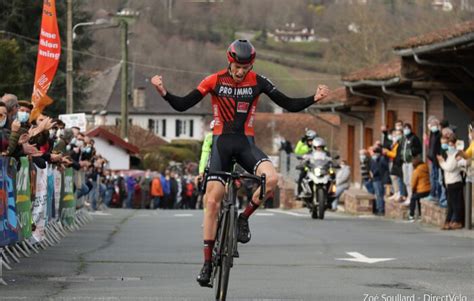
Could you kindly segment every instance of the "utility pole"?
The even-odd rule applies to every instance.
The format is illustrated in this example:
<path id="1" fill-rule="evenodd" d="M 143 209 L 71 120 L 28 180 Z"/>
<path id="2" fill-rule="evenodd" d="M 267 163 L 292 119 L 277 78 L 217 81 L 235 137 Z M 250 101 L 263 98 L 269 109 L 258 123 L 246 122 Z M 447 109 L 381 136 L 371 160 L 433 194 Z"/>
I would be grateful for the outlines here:
<path id="1" fill-rule="evenodd" d="M 122 55 L 121 68 L 121 136 L 123 139 L 128 138 L 128 76 L 128 25 L 127 21 L 122 19 L 120 20 L 121 38 L 121 51 Z"/>
<path id="2" fill-rule="evenodd" d="M 67 55 L 66 78 L 66 89 L 67 93 L 66 104 L 66 113 L 69 114 L 73 113 L 73 42 L 72 21 L 73 23 L 72 16 L 72 0 L 67 0 Z"/>
<path id="3" fill-rule="evenodd" d="M 124 140 L 128 138 L 128 99 L 129 95 L 128 74 L 128 25 L 133 24 L 139 15 L 139 13 L 130 9 L 123 9 L 114 16 L 114 18 L 120 26 L 121 32 L 121 51 L 122 55 L 121 64 L 121 122 L 120 120 L 121 128 L 121 136 Z"/>
<path id="4" fill-rule="evenodd" d="M 171 21 L 172 19 L 172 12 L 173 0 L 168 0 L 168 20 Z"/>

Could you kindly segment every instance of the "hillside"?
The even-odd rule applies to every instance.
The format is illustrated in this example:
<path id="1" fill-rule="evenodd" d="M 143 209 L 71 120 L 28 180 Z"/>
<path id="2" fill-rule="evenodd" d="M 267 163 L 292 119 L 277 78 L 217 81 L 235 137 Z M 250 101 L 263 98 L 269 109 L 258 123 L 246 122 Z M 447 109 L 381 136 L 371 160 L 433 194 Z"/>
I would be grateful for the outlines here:
<path id="1" fill-rule="evenodd" d="M 324 83 L 332 87 L 338 86 L 340 75 L 368 65 L 384 62 L 392 56 L 391 46 L 407 37 L 473 17 L 473 13 L 462 11 L 444 12 L 432 10 L 428 1 L 375 1 L 365 5 L 350 5 L 344 2 L 304 0 L 240 0 L 211 3 L 197 3 L 184 0 L 171 0 L 172 7 L 167 6 L 170 1 L 143 0 L 139 1 L 115 0 L 84 0 L 95 18 L 107 18 L 125 6 L 140 11 L 139 19 L 129 28 L 129 59 L 131 67 L 145 69 L 149 75 L 162 74 L 167 87 L 177 93 L 184 93 L 195 87 L 205 75 L 227 67 L 225 51 L 228 44 L 241 33 L 250 33 L 257 50 L 256 71 L 270 78 L 283 91 L 290 95 L 301 96 L 314 92 L 316 84 Z M 95 43 L 83 72 L 106 69 L 120 61 L 119 32 L 116 28 L 95 30 L 87 28 L 77 32 L 92 35 Z M 320 40 L 308 43 L 288 43 L 276 42 L 268 34 L 296 20 L 296 26 L 313 28 Z M 403 23 L 403 28 L 397 25 Z"/>

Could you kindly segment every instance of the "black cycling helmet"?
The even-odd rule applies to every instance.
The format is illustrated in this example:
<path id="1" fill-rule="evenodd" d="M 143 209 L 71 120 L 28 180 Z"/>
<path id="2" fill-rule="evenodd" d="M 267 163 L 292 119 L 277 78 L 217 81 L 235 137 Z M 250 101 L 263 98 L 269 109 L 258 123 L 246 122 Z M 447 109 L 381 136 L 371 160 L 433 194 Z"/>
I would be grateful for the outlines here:
<path id="1" fill-rule="evenodd" d="M 256 51 L 253 45 L 247 40 L 236 40 L 229 45 L 227 52 L 227 58 L 229 63 L 235 62 L 241 64 L 253 64 L 256 56 Z"/>

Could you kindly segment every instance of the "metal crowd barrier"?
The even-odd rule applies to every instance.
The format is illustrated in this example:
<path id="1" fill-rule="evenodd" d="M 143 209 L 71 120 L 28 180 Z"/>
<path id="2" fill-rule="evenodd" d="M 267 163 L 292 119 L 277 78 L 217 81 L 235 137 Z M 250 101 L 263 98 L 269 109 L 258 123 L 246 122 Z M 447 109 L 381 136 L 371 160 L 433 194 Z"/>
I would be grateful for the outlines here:
<path id="1" fill-rule="evenodd" d="M 57 167 L 50 165 L 43 169 L 38 168 L 33 162 L 26 157 L 21 157 L 19 161 L 9 157 L 0 157 L 0 284 L 6 284 L 2 277 L 2 269 L 12 270 L 12 262 L 19 263 L 22 257 L 29 257 L 33 254 L 57 244 L 69 233 L 77 230 L 92 220 L 92 217 L 84 207 L 84 197 L 77 199 L 75 195 L 74 186 L 79 187 L 85 182 L 85 176 L 83 172 L 75 172 L 71 167 L 60 171 Z"/>

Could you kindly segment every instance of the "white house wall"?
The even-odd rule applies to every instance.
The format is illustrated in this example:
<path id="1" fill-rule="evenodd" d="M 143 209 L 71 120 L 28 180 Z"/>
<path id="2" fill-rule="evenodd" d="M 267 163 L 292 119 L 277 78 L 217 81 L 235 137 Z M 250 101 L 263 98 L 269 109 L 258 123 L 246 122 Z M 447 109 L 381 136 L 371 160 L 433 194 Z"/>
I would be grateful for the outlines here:
<path id="1" fill-rule="evenodd" d="M 109 168 L 113 170 L 122 169 L 126 170 L 130 168 L 130 157 L 128 153 L 123 149 L 115 145 L 111 145 L 108 141 L 100 137 L 95 137 L 95 147 L 98 153 L 105 157 L 109 162 Z"/>
<path id="2" fill-rule="evenodd" d="M 148 125 L 149 119 L 158 120 L 159 122 L 159 128 L 158 126 L 159 133 L 154 133 L 158 136 L 169 142 L 170 141 L 177 138 L 184 139 L 189 139 L 204 140 L 204 131 L 208 131 L 208 125 L 203 125 L 203 117 L 199 116 L 177 115 L 131 115 L 128 117 L 132 119 L 132 124 L 139 126 L 145 129 L 148 129 Z M 186 133 L 176 137 L 176 120 L 186 121 Z M 108 114 L 106 117 L 106 125 L 116 125 L 116 119 L 120 119 L 120 116 L 117 114 Z M 166 119 L 166 134 L 164 137 L 162 134 L 162 125 L 161 120 Z M 190 136 L 189 129 L 189 124 L 190 120 L 193 120 L 193 137 Z"/>

